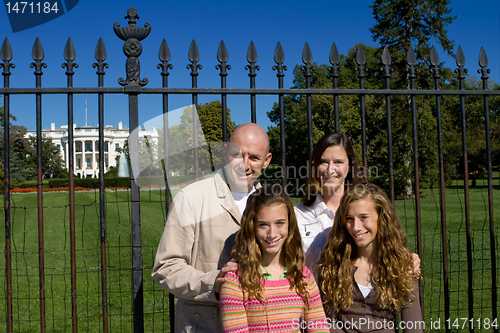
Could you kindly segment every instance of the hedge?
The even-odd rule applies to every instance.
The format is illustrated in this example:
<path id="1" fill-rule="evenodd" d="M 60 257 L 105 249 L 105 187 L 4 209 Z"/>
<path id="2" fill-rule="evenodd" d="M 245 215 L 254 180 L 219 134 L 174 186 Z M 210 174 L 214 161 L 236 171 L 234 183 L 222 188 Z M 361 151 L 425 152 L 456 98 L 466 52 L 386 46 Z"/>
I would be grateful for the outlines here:
<path id="1" fill-rule="evenodd" d="M 130 188 L 130 178 L 122 177 L 118 178 L 105 178 L 105 187 L 119 187 Z M 74 186 L 80 186 L 86 188 L 99 188 L 99 178 L 74 178 Z M 68 187 L 69 185 L 69 178 L 63 179 L 53 179 L 49 180 L 49 188 Z"/>

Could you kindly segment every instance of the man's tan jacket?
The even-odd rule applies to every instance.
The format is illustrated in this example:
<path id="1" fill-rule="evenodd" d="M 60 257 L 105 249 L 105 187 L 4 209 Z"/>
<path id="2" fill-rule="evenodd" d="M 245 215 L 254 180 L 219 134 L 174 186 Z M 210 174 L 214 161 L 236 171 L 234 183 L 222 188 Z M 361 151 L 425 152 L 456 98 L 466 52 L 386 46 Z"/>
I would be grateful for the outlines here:
<path id="1" fill-rule="evenodd" d="M 218 303 L 213 289 L 216 278 L 219 272 L 218 265 L 226 239 L 239 230 L 241 214 L 220 171 L 213 177 L 199 181 L 184 188 L 174 198 L 157 251 L 155 262 L 152 272 L 152 276 L 159 286 L 178 297 L 176 312 L 176 327 L 175 332 L 221 332 L 220 317 Z M 230 254 L 225 253 L 223 257 L 230 258 Z"/>

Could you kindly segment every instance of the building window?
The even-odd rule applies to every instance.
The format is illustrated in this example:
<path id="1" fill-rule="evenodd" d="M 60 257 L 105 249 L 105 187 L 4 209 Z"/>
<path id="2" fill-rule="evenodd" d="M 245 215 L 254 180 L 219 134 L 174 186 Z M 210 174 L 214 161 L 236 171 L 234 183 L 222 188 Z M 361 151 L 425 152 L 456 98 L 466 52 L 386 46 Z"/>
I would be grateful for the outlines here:
<path id="1" fill-rule="evenodd" d="M 89 158 L 86 158 L 86 166 L 88 169 L 92 168 L 91 165 L 91 158 L 87 157 Z"/>
<path id="2" fill-rule="evenodd" d="M 57 149 L 60 150 L 60 144 L 56 144 Z"/>
<path id="3" fill-rule="evenodd" d="M 105 142 L 104 145 L 104 152 L 108 152 L 108 142 Z"/>
<path id="4" fill-rule="evenodd" d="M 79 158 L 77 158 L 77 166 L 76 167 L 77 169 L 81 169 L 81 159 Z"/>
<path id="5" fill-rule="evenodd" d="M 92 151 L 92 142 L 85 142 L 85 150 L 88 151 Z"/>
<path id="6" fill-rule="evenodd" d="M 104 160 L 105 168 L 108 168 L 108 159 L 106 156 Z"/>
<path id="7" fill-rule="evenodd" d="M 75 144 L 75 148 L 76 152 L 81 152 L 82 150 L 82 143 L 80 142 L 76 142 Z"/>
<path id="8" fill-rule="evenodd" d="M 115 150 L 119 149 L 119 143 L 115 143 Z"/>

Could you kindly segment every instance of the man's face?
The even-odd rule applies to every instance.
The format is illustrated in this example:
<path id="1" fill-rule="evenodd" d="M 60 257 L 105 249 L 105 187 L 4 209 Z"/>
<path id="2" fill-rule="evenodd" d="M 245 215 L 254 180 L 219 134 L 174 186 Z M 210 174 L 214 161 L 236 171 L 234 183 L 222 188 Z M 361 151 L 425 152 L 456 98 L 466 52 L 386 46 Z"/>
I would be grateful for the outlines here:
<path id="1" fill-rule="evenodd" d="M 231 191 L 243 193 L 250 192 L 252 189 L 263 168 L 267 167 L 271 159 L 271 155 L 268 151 L 267 141 L 258 136 L 247 136 L 243 134 L 237 134 L 231 137 L 231 142 L 226 145 L 225 150 L 226 164 L 225 169 Z"/>

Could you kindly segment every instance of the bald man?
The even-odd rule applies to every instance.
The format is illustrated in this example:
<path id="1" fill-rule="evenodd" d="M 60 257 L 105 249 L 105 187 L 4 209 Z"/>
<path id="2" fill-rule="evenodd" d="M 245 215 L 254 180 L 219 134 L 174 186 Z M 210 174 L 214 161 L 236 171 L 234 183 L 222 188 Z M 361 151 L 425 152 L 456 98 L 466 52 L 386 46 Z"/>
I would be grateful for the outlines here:
<path id="1" fill-rule="evenodd" d="M 175 322 L 175 333 L 206 332 L 222 332 L 218 300 L 216 296 L 224 279 L 225 272 L 236 269 L 236 264 L 230 262 L 219 270 L 218 265 L 227 238 L 239 230 L 241 217 L 248 197 L 259 185 L 257 179 L 263 169 L 267 167 L 271 159 L 267 133 L 258 125 L 250 123 L 238 126 L 233 132 L 228 143 L 224 148 L 225 166 L 212 177 L 194 183 L 181 190 L 174 198 L 157 251 L 152 277 L 160 287 L 178 297 Z"/>

